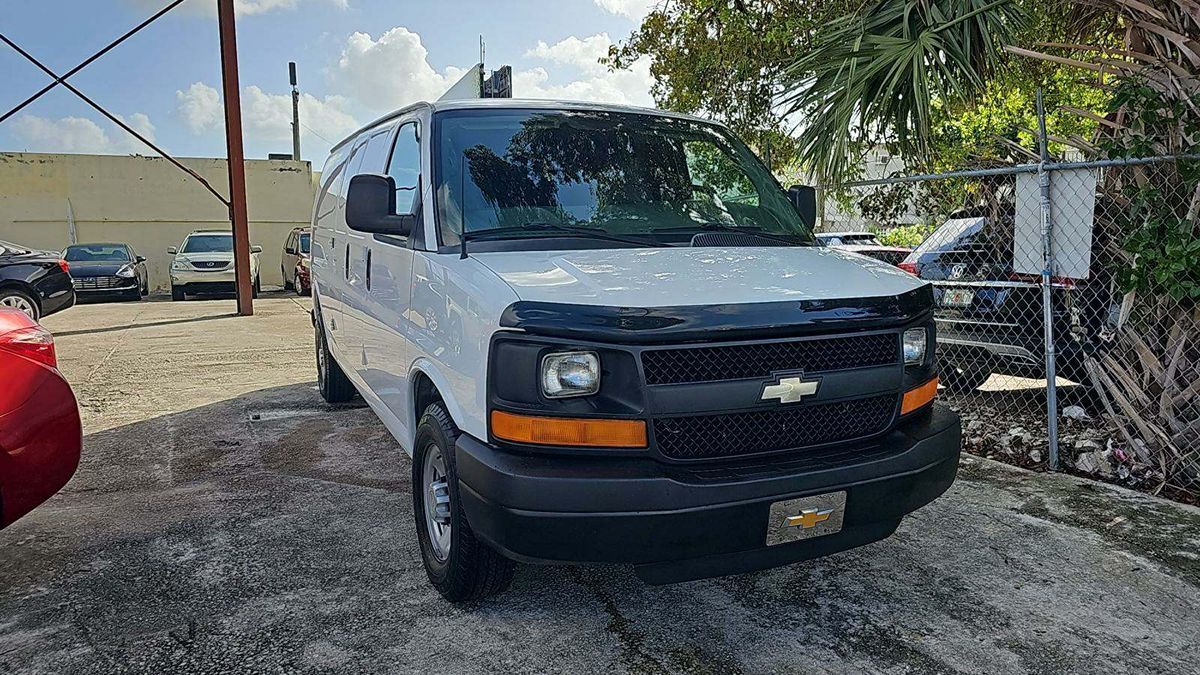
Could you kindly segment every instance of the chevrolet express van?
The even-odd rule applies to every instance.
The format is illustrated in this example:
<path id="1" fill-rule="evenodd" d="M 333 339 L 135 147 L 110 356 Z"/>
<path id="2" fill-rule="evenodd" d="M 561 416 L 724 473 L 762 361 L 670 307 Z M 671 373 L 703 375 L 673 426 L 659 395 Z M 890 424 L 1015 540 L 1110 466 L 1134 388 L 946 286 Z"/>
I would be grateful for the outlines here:
<path id="1" fill-rule="evenodd" d="M 786 193 L 748 147 L 719 125 L 680 114 L 604 105 L 491 99 L 417 104 L 384 117 L 332 148 L 314 208 L 311 259 L 318 387 L 326 401 L 339 403 L 359 393 L 412 458 L 413 514 L 425 566 L 432 584 L 451 602 L 479 599 L 505 590 L 518 563 L 629 563 L 647 583 L 665 583 L 752 571 L 833 553 L 889 537 L 906 515 L 944 493 L 956 475 L 960 442 L 959 418 L 933 401 L 936 389 L 931 285 L 888 264 L 813 243 L 813 191 L 797 187 Z"/>

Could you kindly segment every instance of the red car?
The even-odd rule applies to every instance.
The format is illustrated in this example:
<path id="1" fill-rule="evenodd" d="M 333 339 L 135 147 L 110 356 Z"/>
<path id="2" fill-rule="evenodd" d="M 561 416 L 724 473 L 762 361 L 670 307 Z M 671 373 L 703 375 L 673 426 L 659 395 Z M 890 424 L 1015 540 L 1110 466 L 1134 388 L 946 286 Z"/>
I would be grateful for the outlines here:
<path id="1" fill-rule="evenodd" d="M 4 384 L 0 388 L 0 528 L 6 527 L 52 496 L 68 482 L 78 466 L 82 444 L 82 427 L 76 399 L 70 387 L 58 370 L 52 335 L 21 311 L 0 307 L 0 371 Z"/>

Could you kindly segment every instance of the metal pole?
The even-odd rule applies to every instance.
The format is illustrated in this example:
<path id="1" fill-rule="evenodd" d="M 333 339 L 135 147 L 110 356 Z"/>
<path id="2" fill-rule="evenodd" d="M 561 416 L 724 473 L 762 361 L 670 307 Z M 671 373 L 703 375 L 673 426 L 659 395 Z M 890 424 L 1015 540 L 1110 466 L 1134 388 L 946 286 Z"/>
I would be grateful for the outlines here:
<path id="1" fill-rule="evenodd" d="M 1041 210 L 1042 238 L 1044 263 L 1042 273 L 1042 292 L 1047 389 L 1048 459 L 1050 469 L 1056 472 L 1059 468 L 1059 458 L 1056 389 L 1056 356 L 1054 343 L 1052 301 L 1052 282 L 1054 267 L 1053 237 L 1051 211 L 1051 174 L 1047 167 L 1049 160 L 1045 114 L 1042 89 L 1038 88 L 1036 97 L 1041 161 L 1038 166 Z"/>
<path id="2" fill-rule="evenodd" d="M 297 74 L 295 62 L 289 62 L 289 69 L 290 83 L 292 87 L 293 121 L 292 120 L 293 143 L 293 159 L 298 162 L 301 158 L 300 151 L 299 101 L 300 95 L 297 86 Z"/>
<path id="3" fill-rule="evenodd" d="M 225 107 L 225 119 L 230 193 L 230 213 L 233 235 L 235 272 L 237 295 L 237 313 L 242 316 L 253 316 L 252 287 L 245 179 L 245 169 L 241 120 L 234 7 L 233 0 L 217 0 L 222 73 Z"/>

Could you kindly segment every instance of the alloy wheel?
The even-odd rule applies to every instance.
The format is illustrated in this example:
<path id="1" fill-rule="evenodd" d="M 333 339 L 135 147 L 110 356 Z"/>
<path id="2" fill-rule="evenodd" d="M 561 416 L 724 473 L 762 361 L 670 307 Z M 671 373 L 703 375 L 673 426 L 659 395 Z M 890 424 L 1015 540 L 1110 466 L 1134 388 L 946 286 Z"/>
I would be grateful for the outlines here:
<path id="1" fill-rule="evenodd" d="M 28 316 L 36 321 L 38 319 L 36 306 L 28 299 L 22 295 L 13 294 L 0 298 L 0 306 L 10 307 L 20 310 Z"/>

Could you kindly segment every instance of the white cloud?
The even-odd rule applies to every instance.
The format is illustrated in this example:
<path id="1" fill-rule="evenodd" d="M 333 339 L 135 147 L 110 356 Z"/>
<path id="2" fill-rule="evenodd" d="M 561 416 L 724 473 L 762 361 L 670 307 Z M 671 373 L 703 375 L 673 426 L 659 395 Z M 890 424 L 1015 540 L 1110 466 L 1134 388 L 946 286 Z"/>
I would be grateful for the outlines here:
<path id="1" fill-rule="evenodd" d="M 23 115 L 12 121 L 14 137 L 29 151 L 98 154 L 128 154 L 133 153 L 150 154 L 154 151 L 116 125 L 108 124 L 104 128 L 89 118 L 70 116 L 54 119 L 31 115 Z M 134 113 L 127 118 L 121 117 L 122 121 L 151 141 L 155 141 L 155 128 L 148 116 L 142 113 Z"/>
<path id="2" fill-rule="evenodd" d="M 214 88 L 202 82 L 195 82 L 185 91 L 176 90 L 177 111 L 187 128 L 194 134 L 201 134 L 222 124 L 224 114 L 220 93 Z"/>
<path id="3" fill-rule="evenodd" d="M 661 0 L 594 0 L 595 4 L 610 13 L 622 16 L 640 22 L 642 18 L 650 12 Z"/>
<path id="4" fill-rule="evenodd" d="M 550 73 L 545 67 L 538 67 L 514 73 L 514 96 L 525 98 L 551 98 L 649 106 L 654 104 L 649 92 L 653 84 L 649 58 L 643 57 L 625 69 L 611 71 L 598 60 L 607 54 L 612 41 L 606 32 L 583 38 L 572 36 L 551 45 L 541 41 L 526 53 L 527 57 L 545 60 L 555 65 L 576 69 L 582 77 L 553 85 Z"/>
<path id="5" fill-rule="evenodd" d="M 440 72 L 429 64 L 427 51 L 422 43 L 420 35 L 403 27 L 394 27 L 382 34 L 377 40 L 367 33 L 355 32 L 349 37 L 332 74 L 332 82 L 335 88 L 364 106 L 376 111 L 396 109 L 420 100 L 433 100 L 442 95 L 465 71 L 459 68 L 449 67 Z"/>
<path id="6" fill-rule="evenodd" d="M 262 14 L 277 10 L 293 10 L 301 3 L 309 0 L 234 0 L 235 13 L 239 16 L 245 16 Z M 179 11 L 212 17 L 216 17 L 217 11 L 215 0 L 186 0 L 178 9 L 171 12 Z M 143 9 L 156 12 L 166 4 L 166 0 L 129 0 L 135 5 Z M 321 0 L 340 9 L 348 9 L 348 0 Z"/>
<path id="7" fill-rule="evenodd" d="M 271 94 L 254 85 L 243 88 L 242 99 L 242 113 L 244 129 L 247 139 L 262 141 L 290 140 L 292 115 L 291 93 Z M 344 97 L 330 96 L 321 99 L 302 92 L 299 104 L 302 137 L 314 132 L 329 142 L 336 142 L 362 125 L 346 110 L 348 103 Z"/>

